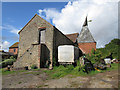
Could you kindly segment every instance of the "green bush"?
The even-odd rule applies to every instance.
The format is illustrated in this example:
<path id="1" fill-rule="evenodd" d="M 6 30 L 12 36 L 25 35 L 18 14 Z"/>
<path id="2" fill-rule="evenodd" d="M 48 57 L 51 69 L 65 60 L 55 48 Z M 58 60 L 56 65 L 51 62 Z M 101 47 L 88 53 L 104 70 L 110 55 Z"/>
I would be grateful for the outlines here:
<path id="1" fill-rule="evenodd" d="M 12 56 L 11 55 L 10 59 L 7 59 L 5 60 L 0 63 L 0 68 L 3 68 L 8 66 L 9 65 L 13 65 L 13 63 L 17 60 Z"/>
<path id="2" fill-rule="evenodd" d="M 37 66 L 36 65 L 32 65 L 31 68 L 32 69 L 37 69 Z"/>
<path id="3" fill-rule="evenodd" d="M 87 60 L 90 60 L 93 64 L 98 63 L 100 64 L 102 59 L 106 58 L 107 57 L 111 57 L 111 60 L 113 58 L 120 59 L 120 49 L 119 51 L 120 47 L 120 39 L 113 39 L 113 41 L 112 39 L 110 43 L 109 41 L 108 45 L 107 43 L 104 48 L 99 48 L 95 50 L 97 51 L 93 50 L 92 49 L 90 56 L 89 54 L 85 56 L 89 59 Z"/>

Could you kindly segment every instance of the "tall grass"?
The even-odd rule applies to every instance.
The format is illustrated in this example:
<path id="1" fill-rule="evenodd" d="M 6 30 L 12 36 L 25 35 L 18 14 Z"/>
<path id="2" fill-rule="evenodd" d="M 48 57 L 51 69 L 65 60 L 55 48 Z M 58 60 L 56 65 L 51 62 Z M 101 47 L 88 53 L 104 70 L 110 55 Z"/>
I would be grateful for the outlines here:
<path id="1" fill-rule="evenodd" d="M 61 65 L 57 67 L 54 67 L 53 70 L 44 70 L 44 72 L 48 74 L 50 77 L 50 78 L 55 79 L 56 78 L 60 78 L 65 76 L 69 74 L 69 75 L 80 76 L 90 76 L 95 75 L 99 73 L 102 73 L 107 71 L 116 70 L 118 69 L 118 64 L 114 63 L 115 64 L 111 64 L 111 68 L 107 68 L 107 70 L 101 70 L 97 71 L 97 70 L 89 72 L 88 75 L 86 72 L 82 72 L 85 70 L 83 70 L 84 68 L 78 64 L 76 67 L 73 67 L 73 65 L 68 65 L 65 67 Z"/>
<path id="2" fill-rule="evenodd" d="M 52 68 L 54 69 L 52 70 L 44 70 L 44 72 L 48 74 L 52 79 L 59 78 L 63 77 L 69 74 L 74 75 L 80 75 L 84 76 L 87 75 L 85 72 L 84 73 L 81 67 L 82 66 L 78 66 L 74 67 L 73 65 L 69 65 L 65 66 L 61 65 L 57 67 Z"/>
<path id="3" fill-rule="evenodd" d="M 107 68 L 106 70 L 101 70 L 97 71 L 97 70 L 89 72 L 88 74 L 82 71 L 84 71 L 83 65 L 82 67 L 79 63 L 78 63 L 76 67 L 72 66 L 74 65 L 69 65 L 65 66 L 61 65 L 57 67 L 58 66 L 54 67 L 53 66 L 53 70 L 49 70 L 35 69 L 35 71 L 39 71 L 40 70 L 44 72 L 48 75 L 50 79 L 57 79 L 63 77 L 67 75 L 82 76 L 88 76 L 91 75 L 89 76 L 95 75 L 95 74 L 104 72 L 113 70 L 117 70 L 118 69 L 118 65 L 120 65 L 115 63 L 111 64 L 111 68 Z M 20 71 L 7 71 L 4 69 L 0 69 L 0 73 L 1 72 L 1 70 L 3 75 L 14 74 L 19 74 L 19 72 L 26 72 L 26 70 Z"/>

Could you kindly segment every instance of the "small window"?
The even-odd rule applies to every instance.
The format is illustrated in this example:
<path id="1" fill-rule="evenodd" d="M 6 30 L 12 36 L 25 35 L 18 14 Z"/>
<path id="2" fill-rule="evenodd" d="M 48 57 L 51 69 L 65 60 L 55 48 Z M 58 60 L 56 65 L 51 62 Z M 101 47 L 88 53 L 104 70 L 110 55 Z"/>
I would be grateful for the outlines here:
<path id="1" fill-rule="evenodd" d="M 14 49 L 14 52 L 16 52 L 16 49 Z"/>
<path id="2" fill-rule="evenodd" d="M 43 29 L 39 31 L 39 43 L 45 43 L 45 29 Z"/>

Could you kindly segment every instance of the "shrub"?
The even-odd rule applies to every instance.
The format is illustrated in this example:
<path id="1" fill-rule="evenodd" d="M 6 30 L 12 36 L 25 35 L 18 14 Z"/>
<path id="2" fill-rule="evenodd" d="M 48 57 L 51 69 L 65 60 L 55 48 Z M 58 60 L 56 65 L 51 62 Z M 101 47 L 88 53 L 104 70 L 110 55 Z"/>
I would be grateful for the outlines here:
<path id="1" fill-rule="evenodd" d="M 31 68 L 32 69 L 37 69 L 37 66 L 36 65 L 32 65 Z"/>
<path id="2" fill-rule="evenodd" d="M 0 63 L 0 68 L 3 68 L 8 66 L 9 65 L 13 65 L 13 63 L 17 60 L 12 56 L 11 55 L 10 59 L 7 59 L 5 60 Z"/>

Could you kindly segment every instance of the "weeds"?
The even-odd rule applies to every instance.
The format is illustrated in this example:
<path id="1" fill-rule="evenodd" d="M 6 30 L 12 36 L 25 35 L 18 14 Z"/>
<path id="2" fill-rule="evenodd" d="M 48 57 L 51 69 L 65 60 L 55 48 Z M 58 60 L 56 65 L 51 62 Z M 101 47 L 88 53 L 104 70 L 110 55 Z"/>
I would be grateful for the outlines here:
<path id="1" fill-rule="evenodd" d="M 20 72 L 26 72 L 26 70 L 13 71 L 9 71 L 4 68 L 3 67 L 0 71 L 1 74 L 2 72 L 2 75 L 15 74 L 19 73 Z"/>
<path id="2" fill-rule="evenodd" d="M 118 69 L 118 65 L 120 64 L 114 63 L 112 65 L 111 63 L 111 68 L 107 68 L 106 70 L 101 70 L 97 71 L 97 70 L 89 72 L 88 74 L 84 72 L 83 73 L 84 69 L 83 67 L 85 66 L 80 66 L 78 63 L 76 67 L 72 67 L 74 66 L 72 65 L 63 66 L 61 65 L 57 67 L 58 66 L 53 67 L 53 70 L 45 70 L 35 69 L 30 71 L 32 72 L 25 71 L 27 70 L 15 71 L 7 71 L 4 69 L 0 69 L 1 72 L 2 70 L 2 74 L 5 75 L 12 74 L 16 74 L 22 72 L 26 72 L 22 74 L 31 74 L 38 75 L 44 72 L 45 73 L 47 74 L 49 78 L 46 79 L 58 79 L 67 75 L 80 76 L 89 76 L 90 74 L 90 76 L 100 73 L 107 72 L 105 71 L 117 70 Z"/>
<path id="3" fill-rule="evenodd" d="M 23 83 L 21 82 L 17 83 L 19 84 Z"/>
<path id="4" fill-rule="evenodd" d="M 36 65 L 32 65 L 31 68 L 32 69 L 37 69 L 37 66 Z"/>
<path id="5" fill-rule="evenodd" d="M 111 64 L 111 68 L 109 68 L 106 70 L 102 70 L 98 71 L 96 70 L 92 71 L 87 74 L 88 73 L 83 72 L 84 70 L 85 69 L 78 64 L 76 67 L 71 66 L 73 65 L 68 65 L 65 67 L 61 65 L 58 67 L 54 67 L 53 70 L 44 70 L 43 72 L 47 73 L 48 74 L 50 78 L 54 79 L 58 79 L 65 76 L 69 74 L 71 75 L 78 76 L 89 76 L 96 75 L 96 74 L 105 72 L 109 70 L 110 72 L 110 70 L 114 70 L 118 69 L 118 64 L 114 63 L 116 64 Z"/>

